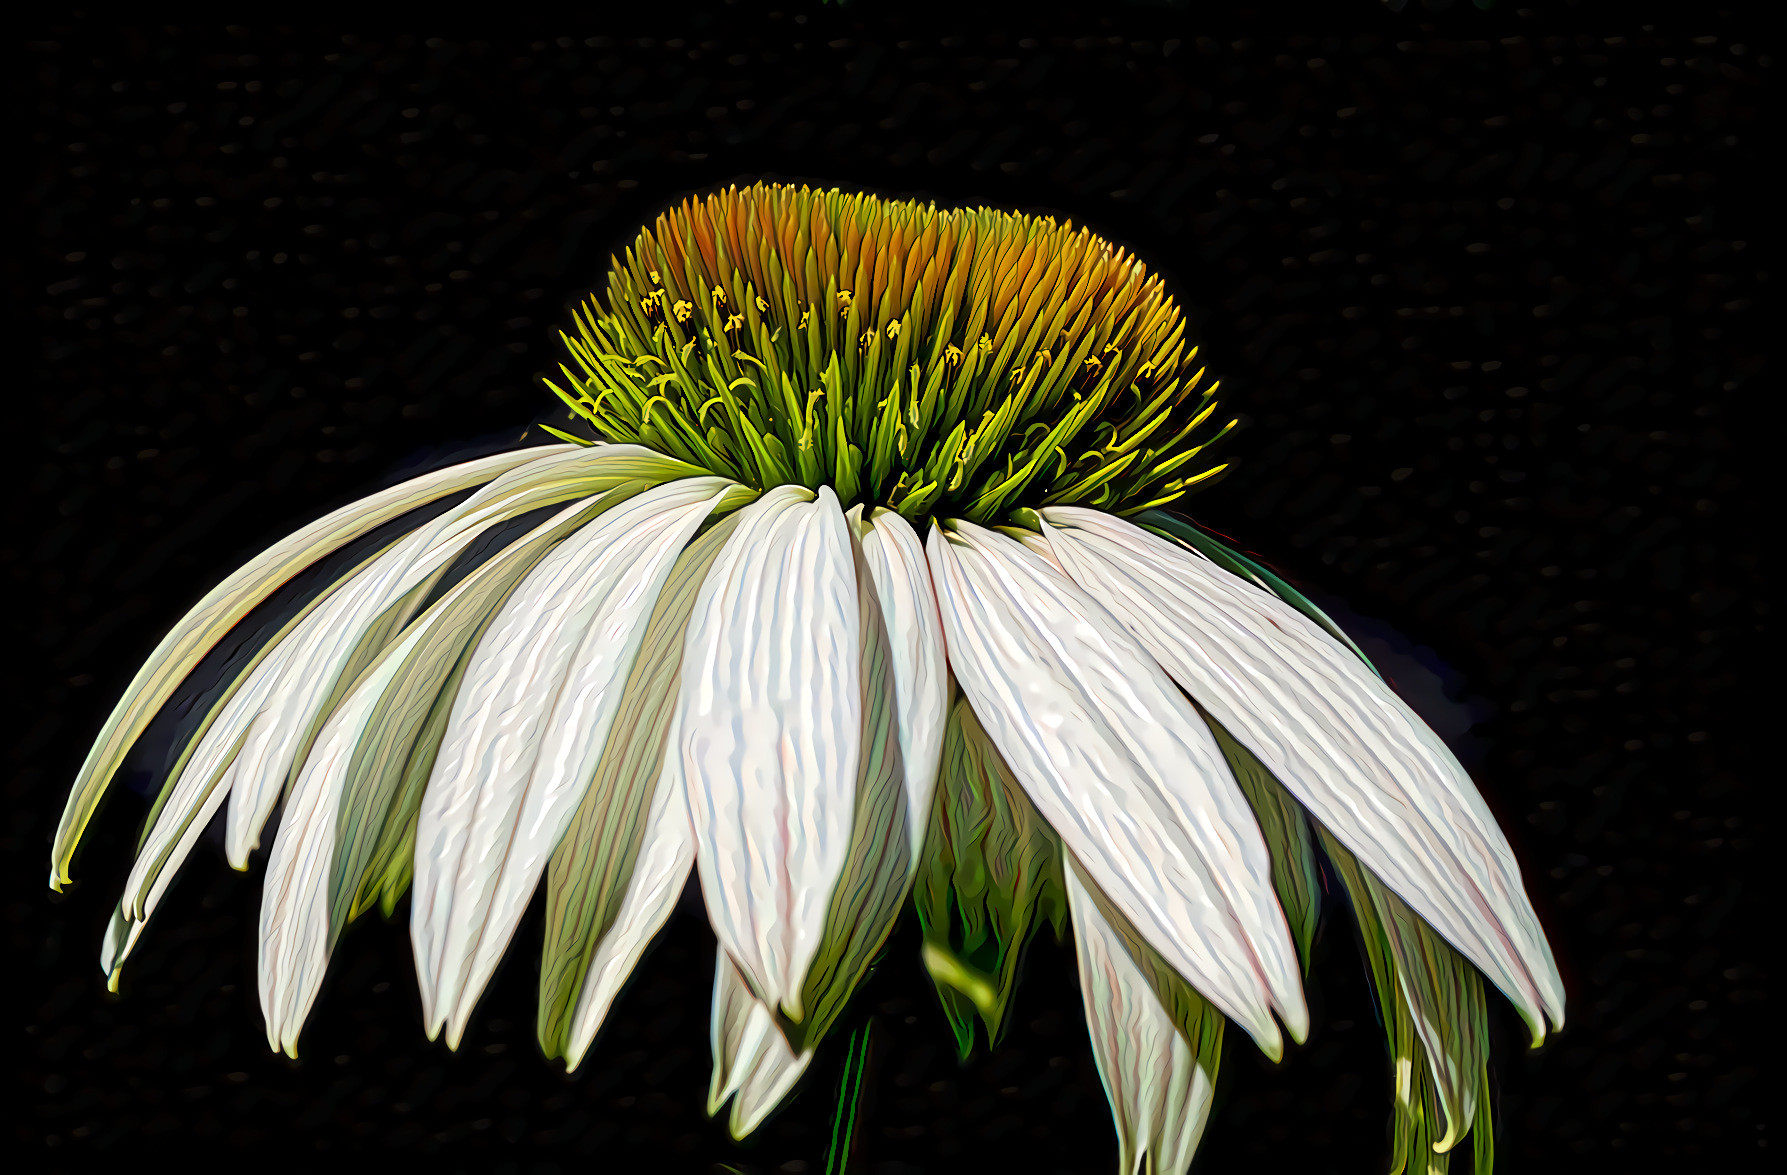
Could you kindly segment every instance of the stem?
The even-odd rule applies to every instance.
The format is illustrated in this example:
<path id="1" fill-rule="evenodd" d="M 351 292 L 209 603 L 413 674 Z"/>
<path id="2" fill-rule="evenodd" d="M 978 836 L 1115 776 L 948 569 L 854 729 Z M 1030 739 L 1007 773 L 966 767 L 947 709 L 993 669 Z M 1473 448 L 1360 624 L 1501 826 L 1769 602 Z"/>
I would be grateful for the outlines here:
<path id="1" fill-rule="evenodd" d="M 860 1025 L 851 1036 L 839 1092 L 826 1168 L 826 1175 L 846 1175 L 865 1088 L 865 1077 L 873 1023 L 872 1017 Z"/>

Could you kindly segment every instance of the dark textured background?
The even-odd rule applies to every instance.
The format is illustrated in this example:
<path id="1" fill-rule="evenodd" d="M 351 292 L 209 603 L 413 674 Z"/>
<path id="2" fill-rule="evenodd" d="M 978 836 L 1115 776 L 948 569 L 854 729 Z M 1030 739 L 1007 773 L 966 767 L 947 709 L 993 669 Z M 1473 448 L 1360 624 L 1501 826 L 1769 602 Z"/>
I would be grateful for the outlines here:
<path id="1" fill-rule="evenodd" d="M 1773 63 L 1746 18 L 1707 5 L 1493 8 L 1345 3 L 1200 16 L 1183 7 L 1112 4 L 997 18 L 870 0 L 842 11 L 791 1 L 681 7 L 518 34 L 106 26 L 75 15 L 9 45 L 13 142 L 22 173 L 6 276 L 22 336 L 5 401 L 16 447 L 1 550 L 9 583 L 4 853 L 7 1149 L 36 1171 L 134 1168 L 176 1154 L 189 1169 L 664 1170 L 820 1171 L 841 1047 L 824 1052 L 794 1104 L 742 1150 L 703 1116 L 711 940 L 697 914 L 677 917 L 582 1072 L 569 1081 L 532 1044 L 534 947 L 523 946 L 499 978 L 459 1056 L 422 1038 L 403 924 L 362 923 L 345 939 L 296 1064 L 267 1052 L 255 1003 L 252 942 L 259 883 L 199 851 L 111 998 L 94 961 L 145 802 L 124 788 L 94 824 L 68 896 L 43 889 L 47 840 L 85 747 L 140 660 L 181 611 L 246 555 L 305 520 L 470 442 L 511 443 L 549 404 L 537 381 L 556 361 L 555 332 L 618 242 L 675 195 L 757 174 L 1060 212 L 1129 244 L 1173 276 L 1245 427 L 1225 447 L 1237 470 L 1193 511 L 1422 658 L 1483 724 L 1454 732 L 1520 853 L 1571 991 L 1569 1030 L 1535 1055 L 1498 1022 L 1503 1171 L 1687 1168 L 1766 1155 L 1755 1046 L 1769 1020 L 1760 954 L 1775 908 L 1754 871 L 1758 791 L 1746 757 L 1746 667 L 1764 622 L 1745 416 L 1762 374 L 1758 103 Z M 873 1091 L 859 1155 L 863 1172 L 1111 1171 L 1115 1144 L 1084 1036 L 1068 952 L 1038 944 L 1007 1045 L 958 1070 L 907 931 L 862 999 L 876 1017 Z M 1378 1172 L 1387 1154 L 1389 1075 L 1343 914 L 1324 924 L 1313 1039 L 1276 1069 L 1234 1041 L 1200 1169 Z"/>

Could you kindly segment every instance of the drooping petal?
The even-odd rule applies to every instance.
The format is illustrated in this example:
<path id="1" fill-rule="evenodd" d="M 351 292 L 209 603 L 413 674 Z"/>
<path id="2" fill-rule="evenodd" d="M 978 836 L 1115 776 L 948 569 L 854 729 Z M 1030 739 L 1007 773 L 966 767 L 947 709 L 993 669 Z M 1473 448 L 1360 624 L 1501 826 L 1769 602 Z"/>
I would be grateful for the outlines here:
<path id="1" fill-rule="evenodd" d="M 511 471 L 447 513 L 402 539 L 303 619 L 281 643 L 291 647 L 278 680 L 270 690 L 266 720 L 258 724 L 243 748 L 237 786 L 232 790 L 225 836 L 227 854 L 235 868 L 244 868 L 267 817 L 305 757 L 318 729 L 348 688 L 419 608 L 433 585 L 473 540 L 496 524 L 529 511 L 604 492 L 613 504 L 653 483 L 679 476 L 688 467 L 647 450 L 631 446 L 595 446 L 556 454 Z"/>
<path id="2" fill-rule="evenodd" d="M 832 492 L 781 485 L 741 512 L 739 524 L 714 565 L 695 605 L 686 642 L 672 756 L 688 798 L 698 844 L 697 861 L 707 908 L 717 937 L 761 1000 L 796 1021 L 803 1019 L 802 992 L 825 929 L 832 891 L 847 861 L 858 786 L 861 731 L 860 622 L 854 555 L 843 515 Z"/>
<path id="3" fill-rule="evenodd" d="M 518 587 L 479 644 L 466 675 L 419 817 L 418 842 L 447 848 L 418 855 L 415 878 L 417 899 L 411 931 L 419 949 L 436 951 L 435 990 L 423 1001 L 445 1020 L 448 1044 L 455 1048 L 477 1000 L 500 959 L 547 862 L 595 771 L 655 601 L 681 549 L 732 484 L 717 478 L 689 478 L 666 484 L 616 507 L 557 547 Z"/>
<path id="4" fill-rule="evenodd" d="M 1187 1170 L 1209 1116 L 1214 1090 L 1215 1062 L 1220 1049 L 1220 1025 L 1215 1028 L 1214 1047 L 1194 1049 L 1131 952 L 1131 947 L 1106 917 L 1078 866 L 1069 865 L 1066 887 L 1073 922 L 1080 981 L 1095 1060 L 1112 1107 L 1120 1145 L 1119 1171 L 1124 1175 L 1180 1175 Z"/>
<path id="5" fill-rule="evenodd" d="M 1431 1155 L 1448 1153 L 1467 1132 L 1476 1128 L 1478 1152 L 1488 1143 L 1487 1010 L 1480 974 L 1324 829 L 1323 846 L 1347 892 L 1366 952 L 1396 1071 L 1394 1103 L 1397 1155 L 1432 1167 Z"/>
<path id="6" fill-rule="evenodd" d="M 331 894 L 332 933 L 376 902 L 389 917 L 413 874 L 415 825 L 425 784 L 430 777 L 469 658 L 499 608 L 520 581 L 568 531 L 555 523 L 537 528 L 473 570 L 465 581 L 469 586 L 430 608 L 435 636 L 414 650 L 370 715 L 344 785 Z M 404 613 L 421 603 L 413 597 L 438 578 L 473 539 L 497 523 L 538 508 L 561 503 L 569 493 L 595 494 L 604 507 L 624 501 L 643 485 L 675 472 L 675 463 L 633 446 L 594 446 L 515 471 L 476 494 L 431 532 L 406 577 L 418 583 L 370 627 L 392 627 L 391 613 Z"/>
<path id="7" fill-rule="evenodd" d="M 766 1035 L 734 1098 L 728 1128 L 733 1138 L 741 1140 L 756 1131 L 788 1095 L 810 1064 L 814 1054 L 812 1047 L 795 1054 L 782 1034 L 773 1030 Z"/>
<path id="8" fill-rule="evenodd" d="M 1308 1030 L 1295 949 L 1272 891 L 1270 858 L 1250 811 L 1205 724 L 1177 688 L 1102 606 L 1014 539 L 962 522 L 951 537 L 934 528 L 928 550 L 955 676 L 987 732 L 1038 808 L 1101 889 L 1175 969 L 1248 1031 L 1268 1055 L 1278 1056 L 1283 1044 L 1269 1009 L 1275 1007 L 1296 1039 Z"/>
<path id="9" fill-rule="evenodd" d="M 1511 849 L 1470 778 L 1441 740 L 1374 674 L 1297 609 L 1169 541 L 1099 511 L 1052 507 L 1042 512 L 1049 541 L 1075 580 L 1106 603 L 1179 683 L 1272 772 L 1322 824 L 1509 996 L 1540 1040 L 1546 1015 L 1561 1026 L 1564 996 L 1549 947 L 1525 894 Z"/>
<path id="10" fill-rule="evenodd" d="M 607 931 L 593 950 L 568 1029 L 565 1053 L 568 1071 L 577 1067 L 593 1043 L 610 1007 L 652 940 L 673 911 L 694 867 L 695 841 L 683 796 L 671 781 L 659 779 L 646 815 L 641 842 L 625 888 Z"/>
<path id="11" fill-rule="evenodd" d="M 565 1056 L 568 1069 L 575 1068 L 591 1044 L 610 1005 L 648 943 L 672 909 L 693 865 L 694 839 L 679 779 L 664 770 L 689 614 L 710 567 L 737 523 L 737 514 L 722 519 L 682 551 L 657 599 L 608 739 L 589 785 L 549 863 L 537 1033 L 546 1056 Z"/>
<path id="12" fill-rule="evenodd" d="M 864 523 L 860 506 L 849 511 L 887 630 L 897 706 L 899 739 L 905 783 L 911 862 L 917 863 L 940 765 L 949 698 L 949 681 L 941 621 L 921 540 L 906 519 L 892 510 L 875 509 Z"/>
<path id="13" fill-rule="evenodd" d="M 69 880 L 68 869 L 76 844 L 114 772 L 153 716 L 208 651 L 245 616 L 300 571 L 369 532 L 411 510 L 572 446 L 555 445 L 495 454 L 429 473 L 352 503 L 304 527 L 269 548 L 220 583 L 176 624 L 146 661 L 107 720 L 79 772 L 57 830 L 52 852 L 51 888 L 58 889 Z"/>
<path id="14" fill-rule="evenodd" d="M 716 953 L 716 973 L 712 1007 L 711 1036 L 714 1064 L 707 1108 L 710 1117 L 734 1098 L 728 1128 L 735 1139 L 746 1138 L 767 1118 L 804 1072 L 813 1057 L 811 1048 L 797 1055 L 777 1027 L 772 1011 L 757 999 L 724 950 Z"/>
<path id="15" fill-rule="evenodd" d="M 896 717 L 897 704 L 888 631 L 873 579 L 858 551 L 856 561 L 860 647 L 859 695 L 861 716 L 859 766 L 846 861 L 833 886 L 820 939 L 802 989 L 798 1017 L 783 1007 L 780 1028 L 794 1054 L 807 1055 L 831 1028 L 874 961 L 896 921 L 913 873 L 907 824 L 910 818 Z M 774 1081 L 753 1085 L 758 1095 L 766 1096 Z"/>
<path id="16" fill-rule="evenodd" d="M 140 853 L 102 943 L 100 965 L 107 978 L 108 989 L 117 992 L 120 969 L 139 940 L 142 931 L 180 867 L 227 796 L 233 771 L 233 757 L 211 776 L 209 785 L 186 796 L 184 821 L 165 830 L 163 838 Z"/>
<path id="17" fill-rule="evenodd" d="M 246 687 L 266 699 L 236 758 L 235 783 L 230 792 L 225 830 L 225 852 L 233 868 L 245 870 L 265 823 L 286 792 L 287 781 L 303 765 L 321 719 L 325 718 L 360 643 L 359 637 L 395 597 L 405 591 L 403 575 L 423 541 L 414 534 L 390 548 L 310 612 L 281 643 L 280 656 L 266 660 L 252 672 Z"/>
<path id="18" fill-rule="evenodd" d="M 233 787 L 228 777 L 252 726 L 263 718 L 269 695 L 294 647 L 285 640 L 304 620 L 342 587 L 367 570 L 384 552 L 369 557 L 305 605 L 276 634 L 246 660 L 183 749 L 168 773 L 168 781 L 145 823 L 137 858 L 124 891 L 123 908 L 128 918 L 144 921 L 154 906 L 147 893 L 166 874 L 176 873 L 190 849 L 193 827 L 202 829 Z"/>
<path id="19" fill-rule="evenodd" d="M 370 723 L 382 713 L 381 702 L 404 673 L 415 670 L 418 652 L 442 642 L 464 616 L 458 602 L 477 598 L 490 581 L 513 581 L 558 543 L 589 521 L 601 507 L 599 496 L 567 507 L 530 537 L 462 581 L 403 634 L 362 677 L 326 721 L 292 788 L 267 867 L 260 920 L 259 989 L 270 1045 L 295 1057 L 297 1040 L 320 986 L 339 923 L 331 918 L 341 799 L 355 767 L 365 770 L 366 756 L 356 754 L 366 743 Z"/>
<path id="20" fill-rule="evenodd" d="M 248 782 L 239 794 L 232 786 L 210 793 L 211 800 L 232 797 L 229 845 L 233 863 L 240 869 L 283 785 L 299 754 L 342 691 L 407 623 L 448 564 L 488 527 L 517 514 L 624 481 L 641 472 L 675 467 L 657 455 L 632 447 L 551 446 L 536 457 L 501 474 L 465 502 L 366 559 L 311 600 L 239 668 L 221 698 L 182 751 L 145 829 L 145 848 L 180 833 L 196 795 L 206 794 L 218 762 L 232 759 Z M 147 880 L 179 863 L 150 851 Z M 334 684 L 325 696 L 315 689 L 334 666 Z M 246 758 L 240 755 L 251 727 L 255 738 Z"/>
<path id="21" fill-rule="evenodd" d="M 773 1017 L 757 998 L 724 950 L 716 950 L 715 975 L 710 1011 L 710 1040 L 713 1062 L 706 1111 L 710 1117 L 717 1113 L 738 1090 L 758 1052 L 764 1034 L 775 1031 Z"/>

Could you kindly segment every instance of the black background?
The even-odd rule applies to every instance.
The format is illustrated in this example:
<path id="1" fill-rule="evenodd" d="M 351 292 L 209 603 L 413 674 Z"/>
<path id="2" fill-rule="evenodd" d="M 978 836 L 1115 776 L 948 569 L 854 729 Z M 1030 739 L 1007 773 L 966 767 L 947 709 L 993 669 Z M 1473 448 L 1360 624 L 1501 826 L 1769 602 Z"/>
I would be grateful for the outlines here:
<path id="1" fill-rule="evenodd" d="M 1757 923 L 1770 908 L 1752 870 L 1760 814 L 1746 750 L 1747 660 L 1765 621 L 1744 440 L 1763 362 L 1754 309 L 1763 287 L 1757 106 L 1772 63 L 1748 18 L 1705 5 L 1380 6 L 1262 7 L 1207 18 L 1185 7 L 1100 5 L 1013 15 L 867 0 L 842 10 L 792 0 L 648 9 L 525 31 L 116 27 L 75 14 L 12 45 L 13 132 L 23 166 L 7 275 L 20 330 L 7 404 L 16 477 L 0 547 L 9 581 L 5 803 L 7 1146 L 33 1170 L 117 1169 L 176 1155 L 193 1170 L 386 1167 L 545 1174 L 586 1170 L 821 1171 L 842 1043 L 822 1053 L 800 1097 L 745 1148 L 704 1117 L 711 939 L 696 909 L 674 919 L 582 1071 L 569 1080 L 532 1043 L 536 947 L 518 945 L 457 1056 L 422 1037 L 404 923 L 363 922 L 345 938 L 295 1064 L 268 1053 L 253 992 L 258 882 L 201 848 L 111 998 L 94 962 L 145 802 L 122 787 L 92 827 L 69 895 L 43 889 L 47 841 L 84 750 L 131 673 L 178 614 L 247 555 L 311 517 L 466 446 L 511 444 L 551 406 L 537 380 L 557 362 L 556 332 L 618 244 L 673 196 L 762 175 L 1062 213 L 1129 245 L 1172 276 L 1244 427 L 1225 446 L 1236 471 L 1190 509 L 1281 569 L 1433 649 L 1481 704 L 1476 776 L 1520 853 L 1571 993 L 1568 1030 L 1536 1054 L 1498 1022 L 1502 1170 L 1683 1169 L 1765 1153 L 1755 1043 L 1768 1021 Z M 1038 943 L 1005 1046 L 959 1070 L 907 930 L 858 1004 L 875 1015 L 872 1090 L 858 1161 L 863 1172 L 1111 1171 L 1116 1143 L 1084 1036 L 1069 951 Z M 1324 922 L 1312 1041 L 1275 1069 L 1234 1033 L 1200 1170 L 1380 1171 L 1388 1154 L 1387 1066 L 1344 912 Z"/>

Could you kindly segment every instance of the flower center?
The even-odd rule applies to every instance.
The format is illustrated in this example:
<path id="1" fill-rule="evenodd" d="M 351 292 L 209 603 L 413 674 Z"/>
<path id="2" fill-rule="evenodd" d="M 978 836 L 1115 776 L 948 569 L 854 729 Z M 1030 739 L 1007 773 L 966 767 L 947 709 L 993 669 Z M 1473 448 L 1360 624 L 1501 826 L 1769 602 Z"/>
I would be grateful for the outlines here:
<path id="1" fill-rule="evenodd" d="M 941 210 L 931 204 L 762 183 L 691 199 L 660 216 L 611 267 L 605 303 L 592 296 L 576 317 L 577 337 L 563 336 L 577 368 L 562 367 L 568 386 L 548 385 L 610 440 L 641 444 L 753 487 L 830 484 L 843 503 L 882 504 L 916 521 L 934 513 L 989 523 L 1025 507 L 1074 503 L 1128 514 L 1165 504 L 1214 479 L 1226 466 L 1194 470 L 1193 459 L 1234 424 L 1208 430 L 1217 384 L 1201 389 L 1179 308 L 1136 257 L 1071 223 L 987 209 Z"/>

